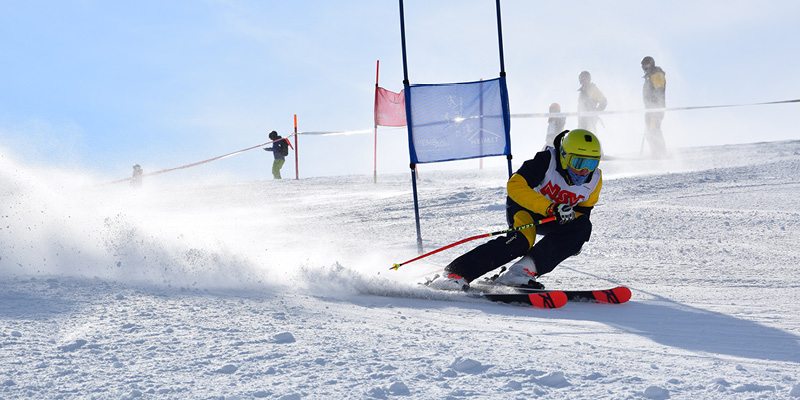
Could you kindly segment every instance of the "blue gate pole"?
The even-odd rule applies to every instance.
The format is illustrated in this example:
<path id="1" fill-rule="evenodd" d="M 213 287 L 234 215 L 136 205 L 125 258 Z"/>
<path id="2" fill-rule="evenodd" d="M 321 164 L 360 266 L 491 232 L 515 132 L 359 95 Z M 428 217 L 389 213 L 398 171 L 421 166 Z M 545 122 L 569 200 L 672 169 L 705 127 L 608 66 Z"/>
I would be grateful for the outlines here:
<path id="1" fill-rule="evenodd" d="M 423 247 L 421 233 L 416 175 L 415 153 L 413 153 L 413 130 L 412 125 L 410 84 L 408 76 L 406 45 L 404 19 L 404 11 L 403 0 L 399 0 L 400 24 L 404 78 L 403 85 L 404 83 L 405 102 L 407 126 L 408 133 L 410 154 L 412 154 L 412 161 L 410 165 L 412 180 L 415 217 L 418 251 L 421 255 L 424 252 Z"/>
<path id="2" fill-rule="evenodd" d="M 504 61 L 504 57 L 502 33 L 501 12 L 500 0 L 496 0 L 497 25 L 498 29 L 499 52 L 500 62 L 500 73 L 502 90 L 505 94 L 502 101 L 504 106 L 503 107 L 507 144 L 509 148 L 509 152 L 507 156 L 508 174 L 510 179 L 512 175 L 512 164 L 511 162 L 512 158 L 510 140 L 510 110 L 508 110 L 507 88 L 505 79 L 506 75 Z"/>
<path id="3" fill-rule="evenodd" d="M 498 28 L 499 50 L 500 64 L 501 69 L 500 74 L 501 77 L 505 77 L 504 55 L 503 50 L 502 28 L 501 19 L 501 15 L 500 0 L 496 0 L 497 24 Z"/>

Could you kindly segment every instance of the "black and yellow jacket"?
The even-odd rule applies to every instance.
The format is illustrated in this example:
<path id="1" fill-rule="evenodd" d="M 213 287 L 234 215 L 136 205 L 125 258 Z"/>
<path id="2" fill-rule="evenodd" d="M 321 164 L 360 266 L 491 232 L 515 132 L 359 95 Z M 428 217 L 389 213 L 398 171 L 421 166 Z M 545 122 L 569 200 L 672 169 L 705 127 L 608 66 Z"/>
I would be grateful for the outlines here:
<path id="1" fill-rule="evenodd" d="M 533 159 L 527 160 L 507 182 L 507 217 L 510 226 L 521 226 L 552 215 L 552 204 L 570 204 L 575 208 L 577 218 L 583 215 L 589 216 L 593 207 L 598 201 L 602 185 L 602 172 L 599 168 L 592 172 L 586 182 L 582 185 L 570 185 L 569 180 L 559 161 L 560 147 L 560 142 L 565 133 L 562 133 L 555 138 L 555 148 L 549 147 L 535 155 Z M 535 229 L 529 230 L 522 231 L 532 245 L 535 234 Z"/>
<path id="2" fill-rule="evenodd" d="M 646 108 L 662 108 L 666 107 L 665 96 L 665 92 L 666 80 L 664 71 L 660 67 L 656 66 L 644 75 L 643 95 L 644 103 Z"/>

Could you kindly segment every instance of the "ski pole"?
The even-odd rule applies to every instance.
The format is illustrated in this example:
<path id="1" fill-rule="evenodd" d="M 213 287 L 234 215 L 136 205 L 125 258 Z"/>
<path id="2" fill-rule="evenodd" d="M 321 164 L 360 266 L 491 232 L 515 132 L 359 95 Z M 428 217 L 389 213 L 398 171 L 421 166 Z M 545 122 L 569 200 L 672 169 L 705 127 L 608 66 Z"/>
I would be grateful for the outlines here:
<path id="1" fill-rule="evenodd" d="M 429 252 L 402 263 L 393 264 L 390 270 L 398 270 L 401 266 L 426 257 L 439 252 L 456 246 L 477 239 L 499 235 L 507 233 L 521 230 L 546 223 L 551 222 L 556 220 L 556 217 L 550 217 L 527 224 L 504 230 L 483 234 L 463 239 L 440 248 Z"/>

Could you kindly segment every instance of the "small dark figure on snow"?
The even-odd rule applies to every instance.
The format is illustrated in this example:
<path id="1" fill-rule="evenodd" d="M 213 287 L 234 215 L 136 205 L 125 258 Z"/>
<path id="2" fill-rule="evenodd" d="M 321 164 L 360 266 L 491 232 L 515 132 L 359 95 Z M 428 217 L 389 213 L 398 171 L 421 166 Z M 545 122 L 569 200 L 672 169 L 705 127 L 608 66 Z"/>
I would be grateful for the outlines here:
<path id="1" fill-rule="evenodd" d="M 288 140 L 284 139 L 275 131 L 271 131 L 269 134 L 269 139 L 273 142 L 271 147 L 264 148 L 265 151 L 272 151 L 274 158 L 272 169 L 272 172 L 274 179 L 281 179 L 280 171 L 285 162 L 285 158 L 288 154 Z"/>
<path id="2" fill-rule="evenodd" d="M 653 58 L 649 56 L 645 56 L 641 62 L 642 69 L 645 73 L 644 77 L 643 92 L 644 107 L 648 109 L 657 108 L 662 109 L 666 107 L 665 96 L 665 88 L 666 84 L 665 73 L 660 67 L 656 66 Z M 664 111 L 645 112 L 645 136 L 654 158 L 663 158 L 666 154 L 666 147 L 661 128 L 661 124 L 665 115 Z"/>
<path id="3" fill-rule="evenodd" d="M 142 169 L 139 164 L 135 164 L 134 166 L 133 164 L 133 170 L 132 177 L 130 181 L 130 186 L 133 187 L 141 187 L 142 183 L 143 170 Z"/>
<path id="4" fill-rule="evenodd" d="M 601 146 L 596 136 L 587 130 L 578 129 L 563 132 L 555 138 L 555 145 L 537 153 L 533 159 L 525 161 L 517 172 L 507 182 L 506 218 L 510 228 L 519 227 L 550 217 L 555 217 L 556 221 L 515 231 L 482 244 L 446 265 L 444 274 L 429 282 L 430 286 L 442 289 L 467 289 L 469 282 L 517 258 L 523 257 L 494 279 L 498 283 L 515 286 L 541 287 L 534 278 L 550 272 L 565 259 L 579 253 L 582 247 L 590 238 L 592 227 L 589 217 L 593 207 L 597 203 L 602 185 L 602 173 L 598 167 L 601 156 Z M 536 234 L 544 236 L 535 244 Z"/>

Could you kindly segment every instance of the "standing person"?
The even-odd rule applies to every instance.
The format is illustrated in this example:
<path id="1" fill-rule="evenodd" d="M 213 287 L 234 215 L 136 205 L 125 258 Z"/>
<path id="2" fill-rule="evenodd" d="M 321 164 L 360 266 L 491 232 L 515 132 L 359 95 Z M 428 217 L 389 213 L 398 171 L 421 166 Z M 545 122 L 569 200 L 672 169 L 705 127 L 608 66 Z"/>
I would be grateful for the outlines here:
<path id="1" fill-rule="evenodd" d="M 659 67 L 655 65 L 654 59 L 650 56 L 645 56 L 641 62 L 641 66 L 644 72 L 643 97 L 645 109 L 658 108 L 662 109 L 666 107 L 665 96 L 665 92 L 666 80 L 664 71 Z M 645 112 L 645 137 L 650 147 L 653 158 L 661 158 L 666 156 L 666 148 L 661 127 L 664 116 L 664 111 Z"/>
<path id="2" fill-rule="evenodd" d="M 274 158 L 272 169 L 272 172 L 274 179 L 281 179 L 280 171 L 285 162 L 285 158 L 288 154 L 288 142 L 284 139 L 275 131 L 271 131 L 269 134 L 269 139 L 272 140 L 272 147 L 267 147 L 263 149 L 266 151 L 272 151 Z"/>
<path id="3" fill-rule="evenodd" d="M 142 183 L 143 170 L 141 168 L 139 164 L 134 164 L 133 166 L 133 170 L 132 177 L 130 181 L 130 186 L 133 187 L 141 187 Z"/>
<path id="4" fill-rule="evenodd" d="M 560 133 L 564 131 L 566 120 L 566 116 L 550 116 L 548 119 L 548 126 L 546 134 L 546 146 L 554 147 L 554 140 L 556 136 Z M 552 103 L 549 107 L 549 113 L 554 114 L 561 113 L 561 106 L 557 103 Z"/>
<path id="5" fill-rule="evenodd" d="M 607 105 L 607 100 L 601 91 L 595 84 L 591 82 L 591 74 L 587 71 L 582 71 L 579 75 L 579 81 L 581 86 L 578 90 L 579 94 L 578 101 L 578 113 L 604 111 Z M 588 130 L 592 132 L 596 132 L 599 117 L 596 115 L 578 115 L 578 128 Z"/>
<path id="6" fill-rule="evenodd" d="M 590 238 L 592 227 L 589 217 L 593 206 L 597 203 L 602 185 L 602 173 L 598 167 L 601 156 L 601 146 L 596 136 L 587 130 L 578 129 L 560 133 L 555 140 L 555 145 L 537 153 L 533 159 L 525 161 L 517 172 L 507 181 L 506 219 L 510 227 L 520 227 L 548 217 L 556 217 L 556 221 L 515 231 L 480 245 L 452 261 L 444 270 L 444 275 L 436 277 L 427 284 L 433 287 L 443 289 L 467 289 L 470 282 L 518 257 L 523 258 L 493 279 L 498 283 L 516 286 L 543 287 L 535 278 L 550 272 L 565 259 L 580 252 L 582 247 Z M 534 245 L 537 234 L 545 236 Z"/>

